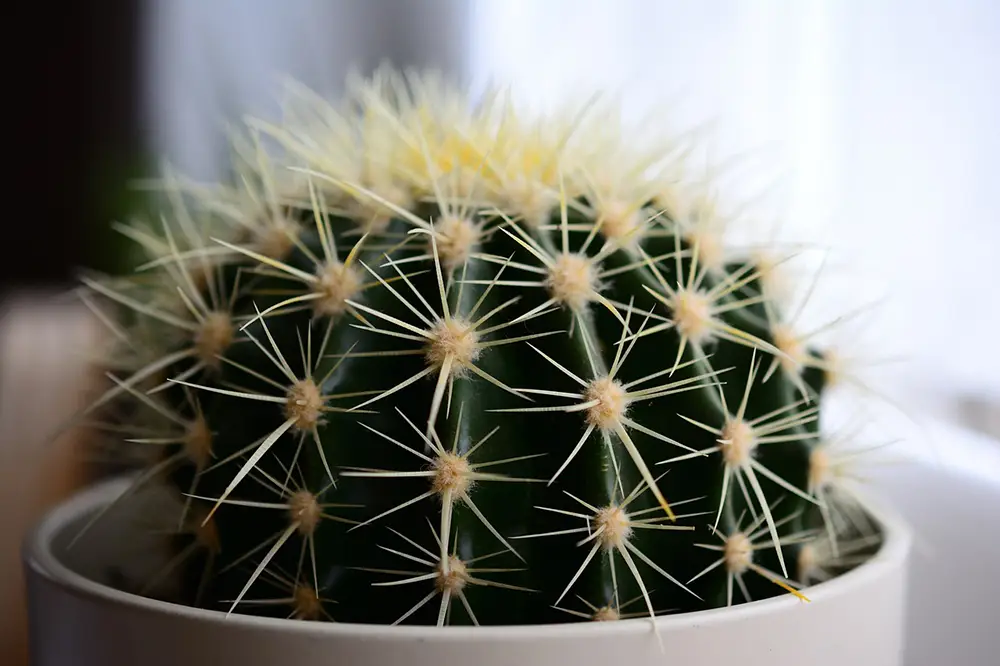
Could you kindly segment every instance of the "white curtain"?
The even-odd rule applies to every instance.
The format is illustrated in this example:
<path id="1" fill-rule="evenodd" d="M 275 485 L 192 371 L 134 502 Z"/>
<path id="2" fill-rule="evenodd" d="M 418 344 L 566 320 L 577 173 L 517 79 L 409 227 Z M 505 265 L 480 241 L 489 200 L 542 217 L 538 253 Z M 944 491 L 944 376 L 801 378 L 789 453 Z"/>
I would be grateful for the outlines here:
<path id="1" fill-rule="evenodd" d="M 508 0 L 434 3 L 434 15 L 421 25 L 399 25 L 392 7 L 414 6 L 405 0 L 372 1 L 387 10 L 373 26 L 343 25 L 358 4 L 315 0 L 174 2 L 158 4 L 151 83 L 153 117 L 162 152 L 189 170 L 209 174 L 217 167 L 216 114 L 273 112 L 275 75 L 285 72 L 320 88 L 333 89 L 352 56 L 336 36 L 362 29 L 398 35 L 421 29 L 429 35 L 425 48 L 465 38 L 464 59 L 475 84 L 489 77 L 513 82 L 523 95 L 540 103 L 554 102 L 582 86 L 616 88 L 636 110 L 672 94 L 680 100 L 677 119 L 691 124 L 717 117 L 719 151 L 759 150 L 755 164 L 779 177 L 785 231 L 795 239 L 833 245 L 850 263 L 834 262 L 828 282 L 836 288 L 820 315 L 828 315 L 844 303 L 884 293 L 888 296 L 875 332 L 880 352 L 909 354 L 910 360 L 881 387 L 915 410 L 943 415 L 963 394 L 988 395 L 1000 400 L 1000 294 L 1000 213 L 995 202 L 1000 183 L 1000 4 L 989 0 L 714 0 L 700 2 L 597 0 Z M 447 5 L 463 12 L 461 32 L 440 22 Z"/>

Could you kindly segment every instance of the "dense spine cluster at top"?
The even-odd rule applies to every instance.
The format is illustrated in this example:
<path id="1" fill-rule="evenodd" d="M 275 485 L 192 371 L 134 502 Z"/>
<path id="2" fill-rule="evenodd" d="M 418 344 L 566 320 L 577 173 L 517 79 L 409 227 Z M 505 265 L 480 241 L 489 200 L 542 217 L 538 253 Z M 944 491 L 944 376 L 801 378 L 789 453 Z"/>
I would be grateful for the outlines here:
<path id="1" fill-rule="evenodd" d="M 437 78 L 379 70 L 371 79 L 352 79 L 343 101 L 329 102 L 297 86 L 281 122 L 250 121 L 234 135 L 232 182 L 206 187 L 167 173 L 162 217 L 119 227 L 149 253 L 149 261 L 125 279 L 84 278 L 83 297 L 115 335 L 110 389 L 87 412 L 113 415 L 114 432 L 150 455 L 135 488 L 167 482 L 181 507 L 171 563 L 156 576 L 181 579 L 185 603 L 232 612 L 340 622 L 452 624 L 518 624 L 619 619 L 724 606 L 785 593 L 807 600 L 809 586 L 859 562 L 878 542 L 864 512 L 838 484 L 840 462 L 819 427 L 821 398 L 841 367 L 799 330 L 775 291 L 780 248 L 765 245 L 743 254 L 728 246 L 710 185 L 689 179 L 681 167 L 691 146 L 652 127 L 630 133 L 599 103 L 531 116 L 497 90 L 474 101 Z"/>

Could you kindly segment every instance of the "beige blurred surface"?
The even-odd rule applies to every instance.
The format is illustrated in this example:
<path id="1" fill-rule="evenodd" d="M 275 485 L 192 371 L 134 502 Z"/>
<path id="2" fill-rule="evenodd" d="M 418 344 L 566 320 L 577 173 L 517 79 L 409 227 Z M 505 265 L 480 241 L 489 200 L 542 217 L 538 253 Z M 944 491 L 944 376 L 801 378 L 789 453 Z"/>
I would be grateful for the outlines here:
<path id="1" fill-rule="evenodd" d="M 0 654 L 4 665 L 19 666 L 28 664 L 26 619 L 20 549 L 24 534 L 48 508 L 87 482 L 82 445 L 83 432 L 70 431 L 53 441 L 50 435 L 56 426 L 85 404 L 91 382 L 86 353 L 100 332 L 97 324 L 82 306 L 70 304 L 65 298 L 47 293 L 14 294 L 0 302 Z"/>

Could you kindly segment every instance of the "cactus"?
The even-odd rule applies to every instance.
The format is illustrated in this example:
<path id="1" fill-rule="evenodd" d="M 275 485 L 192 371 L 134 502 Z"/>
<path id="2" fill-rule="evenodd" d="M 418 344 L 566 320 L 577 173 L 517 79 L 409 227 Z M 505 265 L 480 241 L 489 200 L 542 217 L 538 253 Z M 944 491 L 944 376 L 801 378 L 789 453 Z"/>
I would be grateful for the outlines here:
<path id="1" fill-rule="evenodd" d="M 148 253 L 149 260 L 127 279 L 84 278 L 84 293 L 118 333 L 115 360 L 124 365 L 98 404 L 123 406 L 116 430 L 152 457 L 132 488 L 166 483 L 180 505 L 171 563 L 142 589 L 172 576 L 186 603 L 231 612 L 338 622 L 449 624 L 523 624 L 616 619 L 706 609 L 789 593 L 808 601 L 808 585 L 834 575 L 823 562 L 860 563 L 877 529 L 851 535 L 865 511 L 830 489 L 830 462 L 819 425 L 821 399 L 839 367 L 792 329 L 776 287 L 778 247 L 741 255 L 725 245 L 711 189 L 685 179 L 686 136 L 628 135 L 613 113 L 594 103 L 530 116 L 497 92 L 472 103 L 464 92 L 435 77 L 380 70 L 370 79 L 353 78 L 342 103 L 327 102 L 298 85 L 280 123 L 252 119 L 234 133 L 233 182 L 209 187 L 168 172 L 163 181 L 170 202 L 158 221 L 119 227 Z M 850 539 L 851 549 L 838 560 L 837 539 Z"/>

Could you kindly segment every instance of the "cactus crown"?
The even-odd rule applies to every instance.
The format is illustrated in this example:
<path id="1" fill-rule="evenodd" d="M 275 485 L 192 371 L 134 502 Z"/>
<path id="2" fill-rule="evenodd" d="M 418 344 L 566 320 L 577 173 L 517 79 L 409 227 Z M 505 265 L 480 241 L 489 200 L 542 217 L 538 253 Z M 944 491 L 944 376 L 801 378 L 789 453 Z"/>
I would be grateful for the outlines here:
<path id="1" fill-rule="evenodd" d="M 840 369 L 794 329 L 774 286 L 781 257 L 776 246 L 740 253 L 723 234 L 725 219 L 706 185 L 678 176 L 691 147 L 683 136 L 658 140 L 653 127 L 629 135 L 606 108 L 587 105 L 531 116 L 496 91 L 472 104 L 462 91 L 431 75 L 405 76 L 384 68 L 368 79 L 352 78 L 345 99 L 334 105 L 297 86 L 280 123 L 253 121 L 234 134 L 233 181 L 209 188 L 166 173 L 167 204 L 159 221 L 120 227 L 150 254 L 149 262 L 124 279 L 85 278 L 84 298 L 115 330 L 110 389 L 93 406 L 152 461 L 136 485 L 165 484 L 175 490 L 180 510 L 170 566 L 155 578 L 178 581 L 184 602 L 234 612 L 339 622 L 517 624 L 624 618 L 716 607 L 789 592 L 806 600 L 808 586 L 854 565 L 879 544 L 864 511 L 837 484 L 837 467 L 819 427 L 821 397 Z"/>

